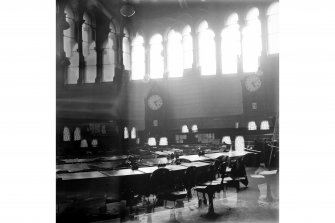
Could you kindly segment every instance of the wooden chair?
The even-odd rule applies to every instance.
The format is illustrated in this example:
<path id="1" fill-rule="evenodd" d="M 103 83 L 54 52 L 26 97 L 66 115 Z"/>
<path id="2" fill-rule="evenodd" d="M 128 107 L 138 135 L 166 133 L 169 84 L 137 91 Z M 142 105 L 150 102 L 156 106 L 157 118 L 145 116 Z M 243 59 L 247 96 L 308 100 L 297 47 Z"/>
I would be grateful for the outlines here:
<path id="1" fill-rule="evenodd" d="M 174 185 L 171 184 L 172 181 L 170 176 L 170 172 L 168 169 L 164 168 L 159 168 L 153 172 L 150 177 L 150 181 L 151 193 L 155 196 L 154 201 L 153 208 L 153 212 L 157 202 L 157 200 L 162 200 L 164 203 L 165 208 L 166 206 L 166 201 L 173 201 L 174 203 L 174 209 L 175 207 L 176 201 L 182 199 L 186 198 L 188 192 L 184 191 L 178 191 L 174 189 Z"/>

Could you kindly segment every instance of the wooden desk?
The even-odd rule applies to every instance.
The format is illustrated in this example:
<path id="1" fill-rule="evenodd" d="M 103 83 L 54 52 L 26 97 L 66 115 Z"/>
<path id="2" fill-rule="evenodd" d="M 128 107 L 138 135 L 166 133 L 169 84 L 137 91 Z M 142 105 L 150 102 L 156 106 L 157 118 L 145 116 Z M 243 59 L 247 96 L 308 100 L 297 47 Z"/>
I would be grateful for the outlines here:
<path id="1" fill-rule="evenodd" d="M 138 171 L 140 171 L 147 174 L 150 174 L 159 168 L 157 166 L 153 166 L 151 167 L 142 167 L 138 168 Z"/>
<path id="2" fill-rule="evenodd" d="M 91 169 L 90 168 L 86 163 L 78 163 L 74 164 L 64 164 L 56 165 L 56 170 L 59 171 L 76 172 L 87 170 Z"/>
<path id="3" fill-rule="evenodd" d="M 119 156 L 104 157 L 99 158 L 103 161 L 111 161 L 124 160 L 128 158 L 128 156 L 126 155 L 121 155 Z"/>
<path id="4" fill-rule="evenodd" d="M 103 171 L 100 172 L 110 177 L 120 177 L 125 176 L 140 175 L 144 173 L 142 172 L 137 170 L 127 169 L 121 169 L 117 170 Z"/>
<path id="5" fill-rule="evenodd" d="M 209 158 L 214 160 L 220 157 L 225 156 L 225 154 L 220 152 L 221 153 L 214 153 L 204 154 L 205 157 Z"/>
<path id="6" fill-rule="evenodd" d="M 187 167 L 193 166 L 198 167 L 202 167 L 211 165 L 209 163 L 196 161 L 197 162 L 185 163 L 181 163 L 180 165 Z"/>
<path id="7" fill-rule="evenodd" d="M 124 161 L 122 160 L 117 160 L 119 161 L 108 162 L 104 162 L 88 164 L 88 166 L 92 169 L 113 169 L 124 163 Z"/>
<path id="8" fill-rule="evenodd" d="M 173 171 L 184 170 L 188 168 L 186 166 L 178 165 L 167 165 L 163 168 L 166 168 L 170 170 L 171 171 Z"/>
<path id="9" fill-rule="evenodd" d="M 204 156 L 194 155 L 186 155 L 184 156 L 180 156 L 179 159 L 186 160 L 191 161 L 189 162 L 200 161 L 207 161 L 212 159 L 209 158 Z"/>
<path id="10" fill-rule="evenodd" d="M 96 160 L 97 160 L 97 158 L 83 159 L 76 158 L 74 159 L 64 159 L 60 160 L 68 164 L 71 163 L 81 163 L 92 162 Z"/>
<path id="11" fill-rule="evenodd" d="M 63 180 L 71 180 L 88 179 L 97 178 L 108 177 L 102 173 L 98 171 L 93 171 L 91 172 L 85 172 L 71 173 L 67 173 L 57 174 L 57 178 L 61 178 Z"/>
<path id="12" fill-rule="evenodd" d="M 160 164 L 167 164 L 172 161 L 170 161 L 165 157 L 161 157 L 159 158 L 155 158 L 143 159 L 140 161 L 140 165 L 141 164 L 149 166 L 152 166 Z"/>

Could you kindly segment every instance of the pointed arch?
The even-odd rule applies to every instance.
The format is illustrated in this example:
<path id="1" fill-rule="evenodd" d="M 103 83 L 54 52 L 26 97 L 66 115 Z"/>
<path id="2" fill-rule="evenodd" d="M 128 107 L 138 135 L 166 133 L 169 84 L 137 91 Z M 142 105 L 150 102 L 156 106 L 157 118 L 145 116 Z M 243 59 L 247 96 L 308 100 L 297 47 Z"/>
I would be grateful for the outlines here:
<path id="1" fill-rule="evenodd" d="M 201 75 L 207 76 L 208 75 L 215 75 L 216 73 L 216 53 L 215 36 L 214 32 L 210 29 L 206 20 L 203 20 L 199 25 L 197 30 L 198 34 L 198 47 L 199 63 Z"/>
<path id="2" fill-rule="evenodd" d="M 64 10 L 66 23 L 67 22 L 69 24 L 69 28 L 63 31 L 63 37 L 64 49 L 66 57 L 69 58 L 70 63 L 67 67 L 67 73 L 65 81 L 65 84 L 77 84 L 77 83 L 79 76 L 79 60 L 78 45 L 76 40 L 75 23 L 75 16 L 73 11 L 69 5 L 67 5 Z"/>
<path id="3" fill-rule="evenodd" d="M 112 82 L 115 74 L 116 54 L 116 34 L 114 26 L 111 22 L 110 24 L 110 32 L 109 32 L 107 40 L 104 41 L 102 52 L 102 79 L 103 82 Z"/>
<path id="4" fill-rule="evenodd" d="M 186 25 L 183 30 L 182 32 L 182 36 L 183 54 L 183 67 L 184 69 L 188 69 L 192 68 L 193 64 L 193 40 L 191 28 L 189 25 Z"/>
<path id="5" fill-rule="evenodd" d="M 255 72 L 258 70 L 259 66 L 259 58 L 261 54 L 262 49 L 261 28 L 261 24 L 259 18 L 259 11 L 257 8 L 253 8 L 251 9 L 250 9 L 246 16 L 246 24 L 242 32 L 242 36 L 243 36 L 242 40 L 243 54 L 243 72 Z"/>
<path id="6" fill-rule="evenodd" d="M 238 58 L 241 54 L 241 49 L 240 34 L 238 21 L 238 17 L 237 13 L 232 13 L 228 18 L 225 24 L 225 26 L 221 33 L 221 58 L 222 70 L 222 74 L 232 74 L 237 73 L 238 67 Z"/>
<path id="7" fill-rule="evenodd" d="M 163 46 L 162 42 L 163 40 L 162 35 L 157 33 L 152 36 L 149 43 L 150 45 L 150 56 L 149 54 L 150 60 L 150 70 L 149 68 L 150 74 L 150 78 L 153 79 L 158 79 L 163 78 L 164 70 L 164 65 Z"/>
<path id="8" fill-rule="evenodd" d="M 167 36 L 167 64 L 168 76 L 171 77 L 182 77 L 183 75 L 183 55 L 182 38 L 181 34 L 172 29 L 173 30 L 170 30 Z"/>
<path id="9" fill-rule="evenodd" d="M 140 80 L 144 78 L 145 74 L 145 55 L 144 40 L 142 36 L 138 34 L 136 34 L 136 35 L 132 42 L 131 47 L 132 45 L 131 60 L 131 79 L 134 80 Z"/>
<path id="10" fill-rule="evenodd" d="M 136 132 L 136 128 L 134 127 L 132 127 L 131 132 L 131 139 L 135 139 L 137 136 Z"/>
<path id="11" fill-rule="evenodd" d="M 85 66 L 84 82 L 87 83 L 94 83 L 96 78 L 97 72 L 97 56 L 95 48 L 95 31 L 96 27 L 95 20 L 93 16 L 87 12 L 84 12 L 83 17 L 84 22 L 82 25 L 82 44 L 83 54 L 85 62 Z"/>
<path id="12" fill-rule="evenodd" d="M 124 27 L 123 33 L 124 35 L 122 39 L 122 47 L 123 53 L 122 51 L 124 69 L 129 71 L 131 67 L 130 64 L 130 48 L 129 33 L 127 29 L 125 28 Z"/>
<path id="13" fill-rule="evenodd" d="M 78 127 L 76 127 L 74 133 L 74 141 L 80 141 L 81 139 L 81 129 Z"/>
<path id="14" fill-rule="evenodd" d="M 63 129 L 63 141 L 68 142 L 66 141 L 71 141 L 71 136 L 69 127 L 65 126 Z"/>
<path id="15" fill-rule="evenodd" d="M 243 136 L 236 136 L 235 141 L 235 151 L 244 151 L 245 147 L 245 141 Z"/>

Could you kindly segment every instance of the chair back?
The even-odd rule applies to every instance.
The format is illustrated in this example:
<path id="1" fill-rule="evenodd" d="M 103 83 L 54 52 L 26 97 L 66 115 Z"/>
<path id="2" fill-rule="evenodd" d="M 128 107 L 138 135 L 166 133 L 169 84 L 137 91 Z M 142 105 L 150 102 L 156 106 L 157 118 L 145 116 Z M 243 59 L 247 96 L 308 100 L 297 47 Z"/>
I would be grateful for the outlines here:
<path id="1" fill-rule="evenodd" d="M 195 166 L 191 166 L 189 167 L 185 170 L 184 177 L 184 186 L 186 189 L 190 189 L 196 185 L 197 179 L 197 173 L 196 169 L 197 170 Z"/>
<path id="2" fill-rule="evenodd" d="M 170 191 L 171 191 L 171 186 L 170 173 L 168 169 L 166 168 L 159 168 L 153 172 L 150 177 L 150 185 L 151 193 L 155 194 L 159 194 L 166 193 Z"/>
<path id="3" fill-rule="evenodd" d="M 222 179 L 223 180 L 226 175 L 227 163 L 226 162 L 222 162 L 219 167 L 219 171 L 218 169 L 220 175 Z"/>

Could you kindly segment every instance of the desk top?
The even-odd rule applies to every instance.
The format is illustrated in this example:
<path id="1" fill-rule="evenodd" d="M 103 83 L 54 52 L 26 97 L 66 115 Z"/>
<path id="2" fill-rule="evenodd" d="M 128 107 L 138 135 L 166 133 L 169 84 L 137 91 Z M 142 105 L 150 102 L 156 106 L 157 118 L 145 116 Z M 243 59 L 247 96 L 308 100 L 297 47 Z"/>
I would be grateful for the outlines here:
<path id="1" fill-rule="evenodd" d="M 97 163 L 87 164 L 93 169 L 111 169 L 115 168 L 119 165 L 120 165 L 125 161 L 119 160 L 118 161 L 110 162 L 103 162 Z"/>
<path id="2" fill-rule="evenodd" d="M 159 158 L 155 158 L 143 159 L 139 162 L 142 164 L 150 166 L 161 164 L 165 164 L 169 163 L 169 160 L 165 157 L 161 157 Z"/>
<path id="3" fill-rule="evenodd" d="M 67 173 L 57 174 L 57 178 L 61 178 L 63 180 L 72 180 L 85 179 L 100 178 L 105 177 L 107 176 L 98 171 L 94 171 L 90 172 L 85 172 L 71 173 Z"/>
<path id="4" fill-rule="evenodd" d="M 187 160 L 192 162 L 197 161 L 201 161 L 210 160 L 210 158 L 204 156 L 194 155 L 186 155 L 184 156 L 180 156 L 179 159 L 182 159 Z"/>
<path id="5" fill-rule="evenodd" d="M 137 170 L 133 170 L 128 168 L 126 169 L 113 170 L 107 171 L 100 171 L 104 174 L 110 177 L 119 177 L 124 176 L 139 175 L 144 173 L 142 172 Z"/>
<path id="6" fill-rule="evenodd" d="M 66 163 L 77 163 L 92 162 L 94 161 L 98 158 L 83 159 L 76 158 L 74 159 L 62 159 L 61 161 L 65 162 Z"/>
<path id="7" fill-rule="evenodd" d="M 124 160 L 128 158 L 128 156 L 126 155 L 119 155 L 121 156 L 117 156 L 103 157 L 99 158 L 104 161 L 109 161 Z"/>
<path id="8" fill-rule="evenodd" d="M 91 168 L 85 163 L 77 163 L 75 164 L 64 164 L 56 165 L 56 170 L 59 171 L 76 172 L 82 171 L 84 170 L 88 170 Z"/>
<path id="9" fill-rule="evenodd" d="M 204 154 L 204 156 L 209 158 L 212 159 L 216 159 L 222 156 L 225 156 L 225 154 L 220 152 L 221 153 L 214 153 Z"/>
<path id="10" fill-rule="evenodd" d="M 209 166 L 209 163 L 202 162 L 196 161 L 197 162 L 186 163 L 182 163 L 180 164 L 186 167 L 194 166 L 197 167 Z"/>
<path id="11" fill-rule="evenodd" d="M 171 171 L 181 170 L 185 170 L 187 167 L 186 166 L 178 165 L 167 165 L 163 168 L 166 168 L 170 170 Z"/>
<path id="12" fill-rule="evenodd" d="M 151 173 L 158 169 L 158 167 L 157 166 L 154 166 L 150 167 L 142 167 L 138 168 L 138 171 L 140 171 L 144 173 Z"/>

